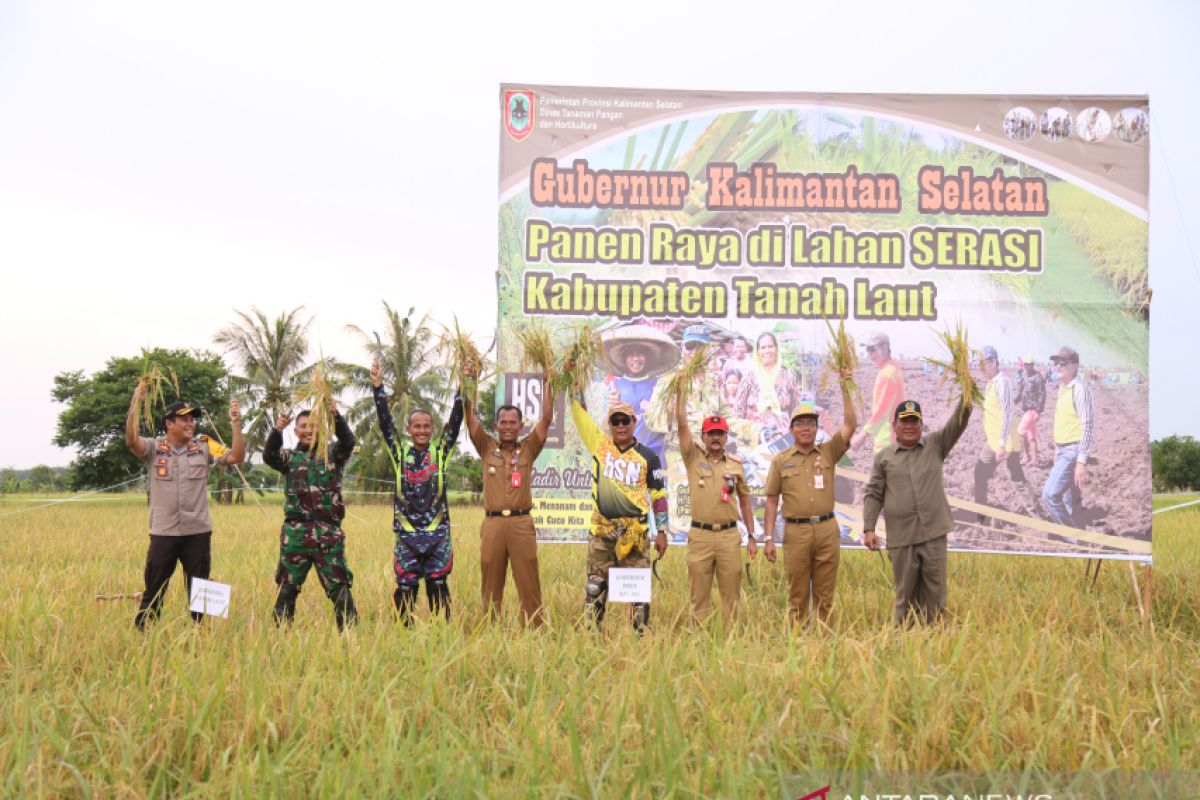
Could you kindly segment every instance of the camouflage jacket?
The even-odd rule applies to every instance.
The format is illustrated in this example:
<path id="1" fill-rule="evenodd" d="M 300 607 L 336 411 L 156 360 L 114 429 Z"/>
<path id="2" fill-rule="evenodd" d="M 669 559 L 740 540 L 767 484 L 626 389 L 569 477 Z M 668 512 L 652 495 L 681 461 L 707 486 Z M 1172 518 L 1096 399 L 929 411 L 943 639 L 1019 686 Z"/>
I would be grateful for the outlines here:
<path id="1" fill-rule="evenodd" d="M 285 475 L 285 520 L 291 522 L 313 522 L 338 523 L 345 517 L 345 508 L 341 493 L 341 479 L 343 468 L 353 452 L 355 437 L 341 414 L 335 416 L 335 436 L 329 461 L 317 458 L 306 449 L 282 449 L 283 438 L 281 432 L 273 428 L 268 436 L 263 455 L 264 463 Z"/>

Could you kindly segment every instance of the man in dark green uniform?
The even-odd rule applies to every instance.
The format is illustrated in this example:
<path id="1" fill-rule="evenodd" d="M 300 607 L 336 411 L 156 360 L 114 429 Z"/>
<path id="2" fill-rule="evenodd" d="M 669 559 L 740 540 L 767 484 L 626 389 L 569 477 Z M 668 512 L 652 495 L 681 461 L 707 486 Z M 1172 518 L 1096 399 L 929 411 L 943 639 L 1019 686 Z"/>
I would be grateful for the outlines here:
<path id="1" fill-rule="evenodd" d="M 870 549 L 878 549 L 881 543 L 875 529 L 881 511 L 886 521 L 886 545 L 892 563 L 895 587 L 894 615 L 897 626 L 911 623 L 914 619 L 927 623 L 939 621 L 945 613 L 947 591 L 946 582 L 948 534 L 955 526 L 946 496 L 943 480 L 944 463 L 965 429 L 970 415 L 971 401 L 969 397 L 961 397 L 948 422 L 939 430 L 922 436 L 923 419 L 920 406 L 915 400 L 905 400 L 896 408 L 893 419 L 897 443 L 885 447 L 876 455 L 864 502 L 864 544 Z"/>
<path id="2" fill-rule="evenodd" d="M 281 415 L 267 439 L 263 457 L 265 463 L 285 476 L 285 517 L 280 536 L 280 556 L 275 579 L 280 588 L 273 614 L 276 623 L 293 621 L 297 597 L 310 569 L 315 566 L 320 583 L 334 606 L 336 621 L 339 630 L 358 621 L 351 591 L 353 577 L 345 558 L 345 536 L 340 527 L 345 511 L 340 488 L 342 471 L 354 448 L 355 438 L 344 418 L 333 409 L 336 438 L 329 453 L 313 453 L 313 431 L 308 410 L 296 416 L 294 431 L 298 441 L 296 449 L 282 449 L 282 432 L 292 420 L 285 414 Z"/>

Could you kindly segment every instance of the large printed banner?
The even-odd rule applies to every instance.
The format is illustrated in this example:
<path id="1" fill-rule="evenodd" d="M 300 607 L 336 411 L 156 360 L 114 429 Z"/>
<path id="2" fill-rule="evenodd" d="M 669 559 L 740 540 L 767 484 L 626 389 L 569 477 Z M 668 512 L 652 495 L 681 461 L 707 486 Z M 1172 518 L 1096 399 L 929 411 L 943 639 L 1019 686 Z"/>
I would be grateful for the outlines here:
<path id="1" fill-rule="evenodd" d="M 730 419 L 730 442 L 760 496 L 772 458 L 794 446 L 788 427 L 792 410 L 805 399 L 821 407 L 821 437 L 833 435 L 843 422 L 842 392 L 825 369 L 830 322 L 842 320 L 858 344 L 863 405 L 853 446 L 838 466 L 836 511 L 846 547 L 861 541 L 863 496 L 876 452 L 893 444 L 892 415 L 901 399 L 918 400 L 929 432 L 948 421 L 959 390 L 929 359 L 947 358 L 937 334 L 962 322 L 978 355 L 976 377 L 986 396 L 946 464 L 946 486 L 958 525 L 949 537 L 952 550 L 1150 560 L 1151 480 L 1148 428 L 1148 99 L 1144 97 L 837 95 L 662 91 L 508 85 L 501 87 L 498 359 L 503 378 L 501 397 L 535 415 L 545 394 L 538 375 L 525 371 L 514 330 L 540 317 L 564 345 L 582 320 L 601 327 L 605 355 L 586 395 L 588 409 L 605 431 L 607 405 L 624 400 L 639 410 L 636 437 L 659 455 L 666 468 L 673 540 L 685 542 L 690 522 L 688 492 L 673 421 L 660 397 L 667 377 L 695 345 L 712 344 L 717 353 L 689 401 L 689 418 L 698 437 L 701 417 L 718 412 Z M 554 431 L 535 469 L 536 520 L 542 540 L 581 541 L 587 538 L 592 464 L 570 419 L 570 405 L 558 397 Z"/>

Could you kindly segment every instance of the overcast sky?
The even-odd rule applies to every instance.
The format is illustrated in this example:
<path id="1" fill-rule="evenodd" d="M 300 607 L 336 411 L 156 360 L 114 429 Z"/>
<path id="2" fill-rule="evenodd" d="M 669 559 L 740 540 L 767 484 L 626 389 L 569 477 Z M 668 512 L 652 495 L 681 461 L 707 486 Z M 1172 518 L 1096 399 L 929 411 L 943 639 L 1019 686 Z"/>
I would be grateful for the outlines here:
<path id="1" fill-rule="evenodd" d="M 440 4 L 179 3 L 157 2 L 111 4 L 0 2 L 0 261 L 5 281 L 0 337 L 5 373 L 0 415 L 6 422 L 0 465 L 67 464 L 73 455 L 50 444 L 60 408 L 49 399 L 54 374 L 71 369 L 98 370 L 110 356 L 136 354 L 141 347 L 212 347 L 212 335 L 239 310 L 257 306 L 272 315 L 303 303 L 315 317 L 310 338 L 329 355 L 361 362 L 364 353 L 344 325 L 380 326 L 382 299 L 485 334 L 495 325 L 498 85 L 505 81 L 544 84 L 735 90 L 992 93 L 1150 93 L 1151 99 L 1152 437 L 1199 433 L 1193 322 L 1200 290 L 1200 159 L 1187 148 L 1200 128 L 1196 76 L 1200 75 L 1200 4 L 1189 2 L 975 3 L 584 3 Z"/>

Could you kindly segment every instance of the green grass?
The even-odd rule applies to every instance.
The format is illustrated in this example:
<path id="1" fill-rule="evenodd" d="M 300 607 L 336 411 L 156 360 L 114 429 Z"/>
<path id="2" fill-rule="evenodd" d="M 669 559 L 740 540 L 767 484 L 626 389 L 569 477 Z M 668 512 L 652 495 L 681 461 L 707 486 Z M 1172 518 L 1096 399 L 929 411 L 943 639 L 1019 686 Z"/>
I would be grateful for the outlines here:
<path id="1" fill-rule="evenodd" d="M 455 621 L 402 628 L 390 618 L 390 515 L 387 506 L 353 506 L 345 528 L 362 624 L 346 636 L 335 633 L 329 605 L 313 580 L 301 595 L 295 627 L 283 632 L 270 625 L 279 509 L 215 507 L 214 578 L 234 584 L 231 616 L 194 628 L 183 613 L 182 581 L 174 580 L 163 620 L 145 637 L 133 630 L 131 601 L 96 602 L 92 595 L 139 591 L 146 543 L 144 504 L 68 505 L 0 518 L 3 652 L 0 673 L 0 797 L 187 797 L 310 796 L 470 797 L 793 796 L 813 790 L 833 771 L 1195 770 L 1200 736 L 1200 591 L 1196 589 L 1198 509 L 1176 511 L 1156 518 L 1153 627 L 1140 623 L 1125 564 L 1105 564 L 1095 593 L 1083 590 L 1083 563 L 1065 560 L 956 555 L 950 561 L 952 624 L 939 630 L 900 632 L 890 625 L 891 589 L 878 554 L 845 552 L 838 591 L 839 621 L 832 633 L 798 632 L 787 627 L 783 568 L 758 562 L 738 629 L 697 628 L 687 620 L 684 550 L 673 548 L 661 566 L 665 583 L 655 587 L 654 630 L 641 641 L 631 634 L 618 605 L 601 637 L 579 627 L 585 551 L 579 546 L 543 545 L 541 574 L 552 626 L 536 633 L 519 629 L 512 595 L 500 626 L 484 624 L 478 611 L 478 509 L 456 508 Z"/>

